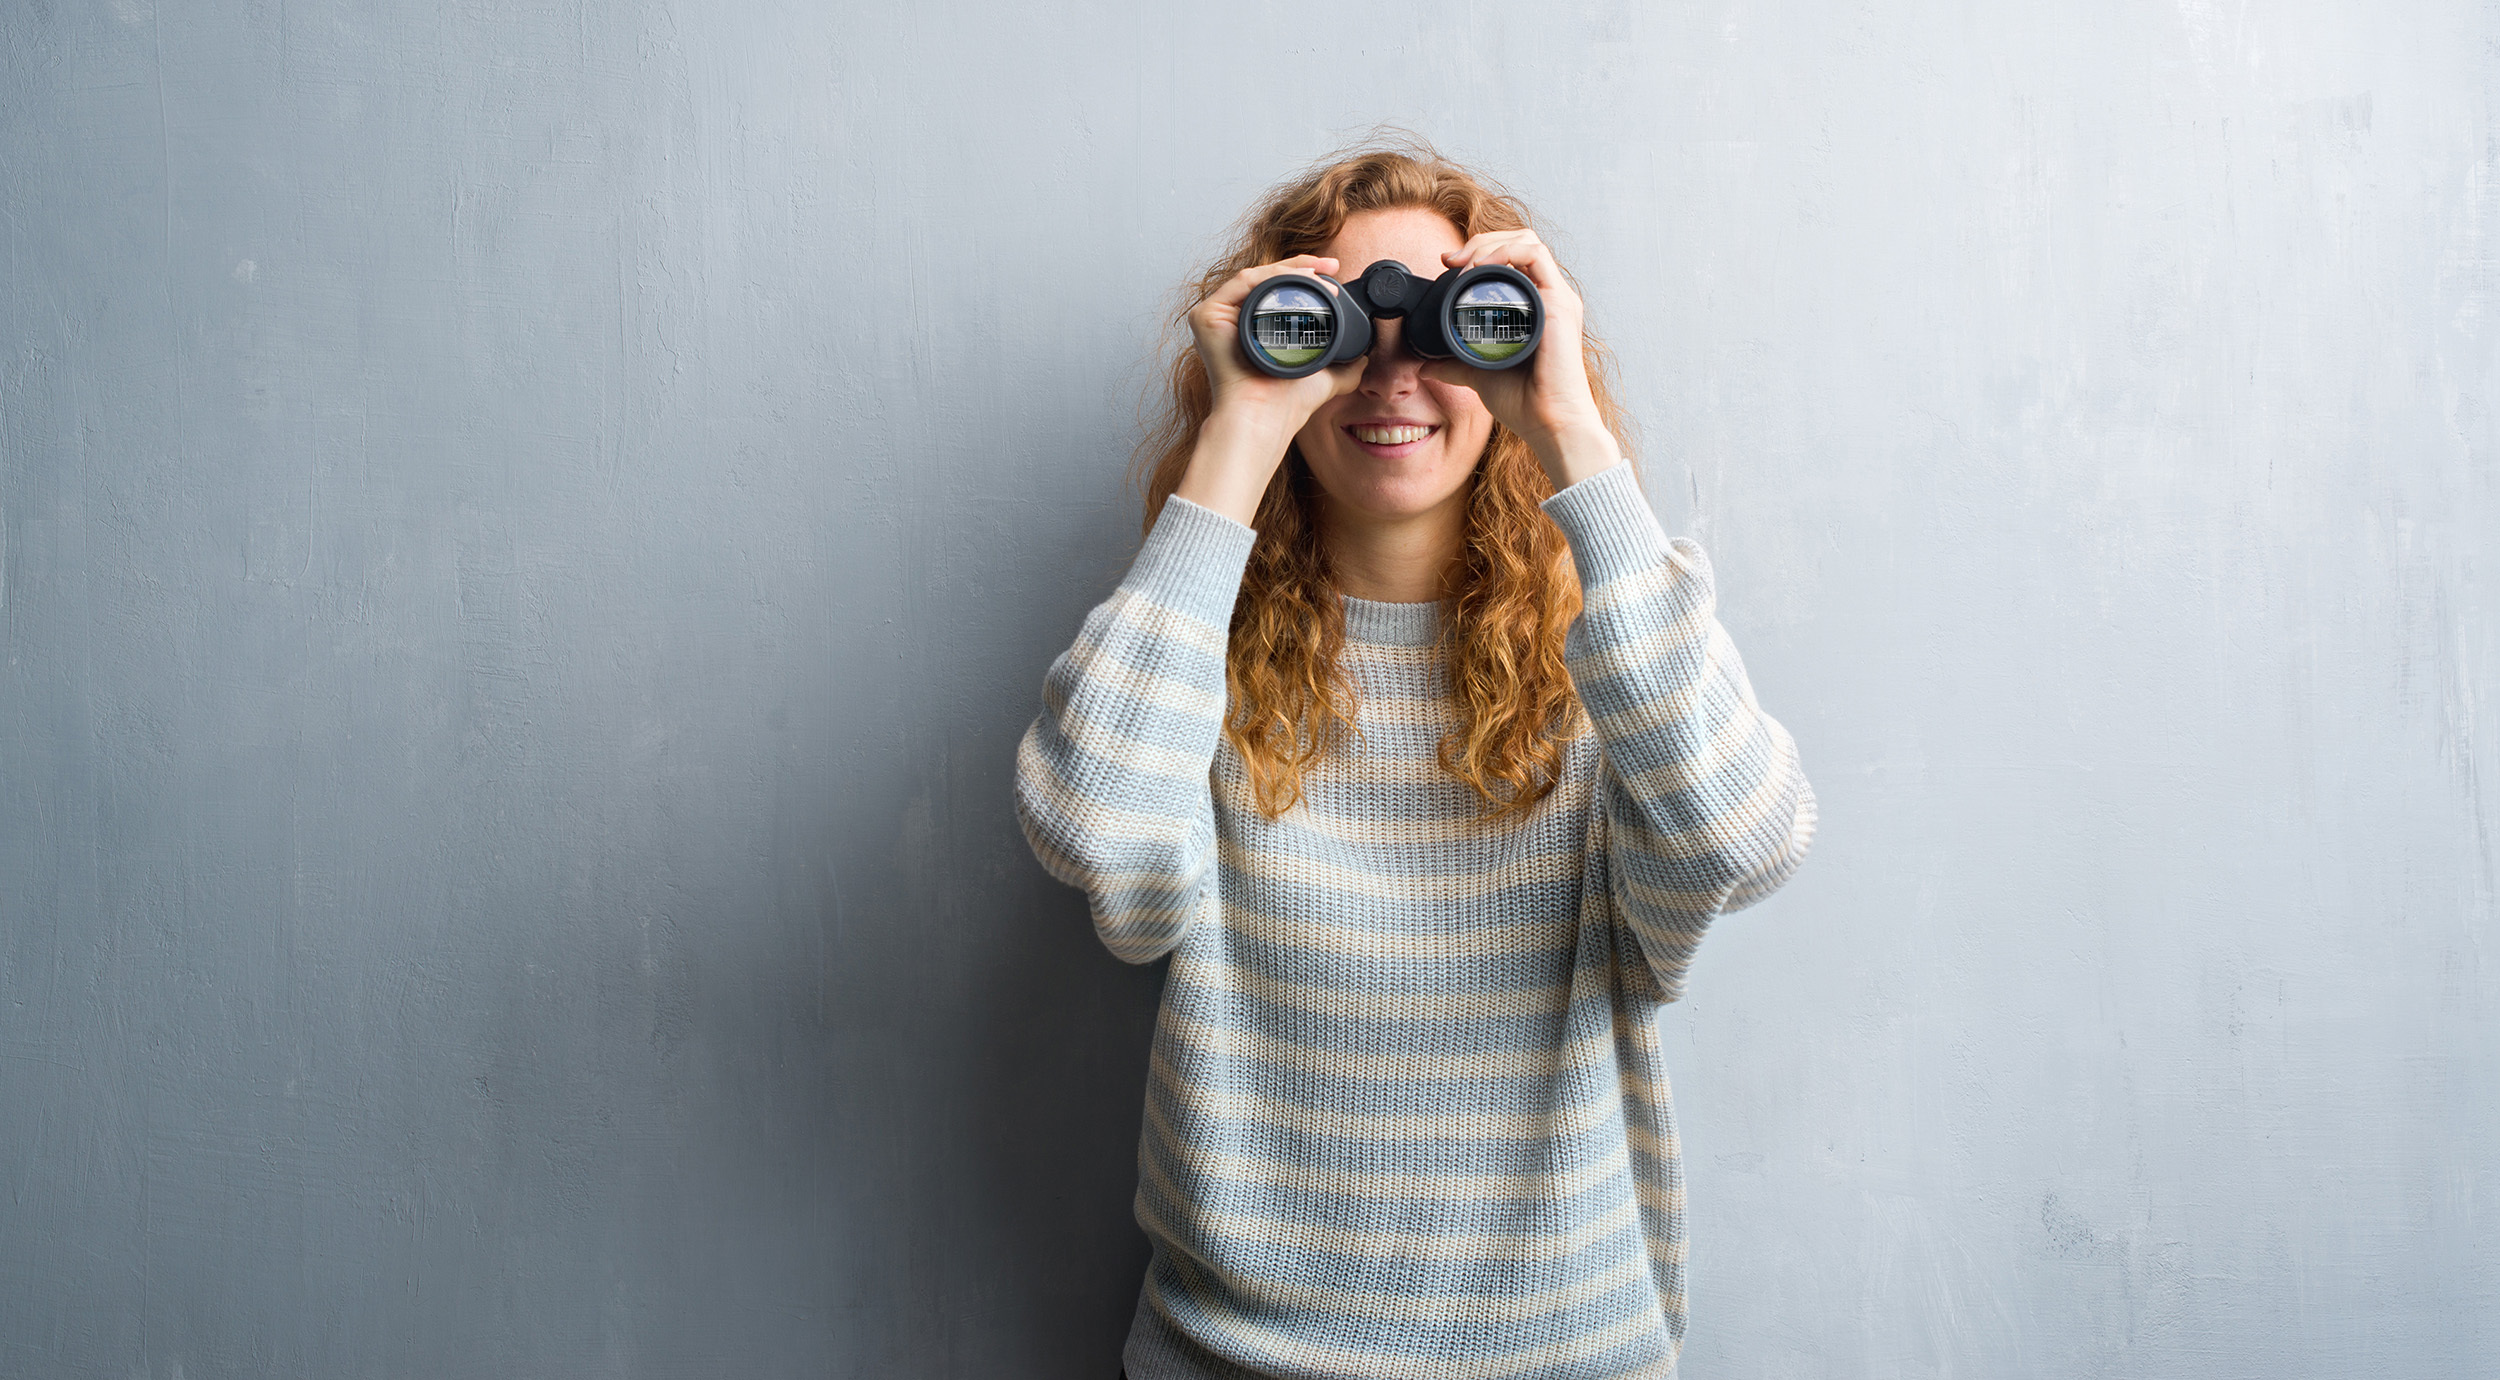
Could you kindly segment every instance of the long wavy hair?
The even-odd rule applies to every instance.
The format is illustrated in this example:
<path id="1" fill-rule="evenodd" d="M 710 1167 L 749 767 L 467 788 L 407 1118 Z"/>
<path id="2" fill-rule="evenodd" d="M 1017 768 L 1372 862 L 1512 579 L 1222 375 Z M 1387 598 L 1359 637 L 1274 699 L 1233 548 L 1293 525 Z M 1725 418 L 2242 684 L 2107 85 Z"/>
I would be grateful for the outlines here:
<path id="1" fill-rule="evenodd" d="M 1565 632 L 1581 606 L 1581 593 L 1563 534 L 1538 506 L 1554 489 L 1528 444 L 1497 422 L 1468 484 L 1462 549 L 1443 579 L 1449 607 L 1438 639 L 1460 720 L 1438 745 L 1439 764 L 1478 793 L 1493 819 L 1524 813 L 1552 792 L 1565 742 L 1588 729 L 1561 655 Z M 1318 520 L 1319 488 L 1296 443 L 1288 452 L 1255 513 L 1257 536 L 1229 627 L 1225 734 L 1243 762 L 1260 811 L 1277 818 L 1301 802 L 1306 772 L 1354 731 L 1355 691 L 1338 663 L 1345 636 L 1344 612 Z M 1373 140 L 1335 155 L 1275 188 L 1237 225 L 1231 246 L 1183 291 L 1166 345 L 1165 390 L 1136 457 L 1149 529 L 1181 481 L 1213 401 L 1210 379 L 1187 331 L 1185 312 L 1240 269 L 1322 249 L 1353 214 L 1423 207 L 1442 214 L 1464 239 L 1481 231 L 1530 228 L 1533 220 L 1519 199 L 1415 139 Z M 1623 416 L 1609 389 L 1611 355 L 1584 332 L 1589 381 L 1608 429 L 1624 440 Z"/>

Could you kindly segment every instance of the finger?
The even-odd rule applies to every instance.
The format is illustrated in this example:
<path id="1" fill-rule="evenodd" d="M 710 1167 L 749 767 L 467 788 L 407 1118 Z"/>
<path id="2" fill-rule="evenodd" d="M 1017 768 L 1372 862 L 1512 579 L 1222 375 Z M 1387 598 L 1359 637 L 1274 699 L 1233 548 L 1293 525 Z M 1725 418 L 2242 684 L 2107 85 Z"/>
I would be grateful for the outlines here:
<path id="1" fill-rule="evenodd" d="M 1519 269 L 1542 292 L 1550 294 L 1562 289 L 1566 283 L 1556 259 L 1549 248 L 1540 242 L 1530 241 L 1493 247 L 1478 261 L 1483 263 L 1504 264 Z"/>
<path id="2" fill-rule="evenodd" d="M 1569 284 L 1551 250 L 1531 231 L 1489 232 L 1474 238 L 1463 249 L 1443 256 L 1452 269 L 1483 264 L 1502 264 L 1518 268 L 1541 292 L 1550 294 L 1569 290 Z"/>
<path id="3" fill-rule="evenodd" d="M 1477 254 L 1493 246 L 1504 244 L 1524 238 L 1534 239 L 1533 232 L 1523 229 L 1512 229 L 1480 232 L 1470 237 L 1461 248 L 1444 254 L 1444 260 L 1471 259 Z"/>
<path id="4" fill-rule="evenodd" d="M 1486 261 L 1485 255 L 1495 250 L 1521 241 L 1537 243 L 1534 231 L 1520 229 L 1482 232 L 1472 237 L 1458 250 L 1445 252 L 1442 257 L 1446 267 L 1463 267 Z"/>
<path id="5" fill-rule="evenodd" d="M 1338 265 L 1337 259 L 1329 256 L 1298 255 L 1288 259 L 1242 269 L 1228 278 L 1203 301 L 1205 306 L 1237 307 L 1261 281 L 1285 273 L 1321 274 L 1334 275 Z"/>

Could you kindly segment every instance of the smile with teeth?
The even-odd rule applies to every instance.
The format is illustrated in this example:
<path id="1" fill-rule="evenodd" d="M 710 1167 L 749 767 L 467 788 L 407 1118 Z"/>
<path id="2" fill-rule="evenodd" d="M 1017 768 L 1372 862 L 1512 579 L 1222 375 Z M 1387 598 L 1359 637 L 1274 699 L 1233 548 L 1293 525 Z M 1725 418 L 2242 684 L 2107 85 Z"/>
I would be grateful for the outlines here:
<path id="1" fill-rule="evenodd" d="M 1432 434 L 1438 428 L 1426 426 L 1406 425 L 1356 425 L 1348 428 L 1357 440 L 1373 445 L 1397 445 L 1421 440 Z"/>

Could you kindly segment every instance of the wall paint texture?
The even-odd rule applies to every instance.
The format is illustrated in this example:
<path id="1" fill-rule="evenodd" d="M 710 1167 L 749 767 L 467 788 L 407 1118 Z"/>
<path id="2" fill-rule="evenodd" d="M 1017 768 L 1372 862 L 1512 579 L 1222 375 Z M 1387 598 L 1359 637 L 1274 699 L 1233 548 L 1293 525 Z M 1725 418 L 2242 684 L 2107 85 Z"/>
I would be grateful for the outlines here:
<path id="1" fill-rule="evenodd" d="M 1125 566 L 1138 525 L 1121 473 L 1171 292 L 1263 185 L 1378 120 L 1419 128 L 1530 196 L 1616 347 L 1660 515 L 1710 549 L 1755 687 L 1799 739 L 1824 809 L 1815 856 L 1783 894 L 1716 931 L 1667 1033 L 1692 1176 L 1693 1376 L 2465 1376 L 2500 1356 L 2500 606 L 2500 5 L 2462 0 L 2249 3 L 1140 6 L 28 0 L 0 7 L 0 1376 L 1110 1376 L 1144 1255 L 1127 1207 L 1156 970 L 1119 966 L 1019 838 L 1007 782 L 1046 665 Z"/>

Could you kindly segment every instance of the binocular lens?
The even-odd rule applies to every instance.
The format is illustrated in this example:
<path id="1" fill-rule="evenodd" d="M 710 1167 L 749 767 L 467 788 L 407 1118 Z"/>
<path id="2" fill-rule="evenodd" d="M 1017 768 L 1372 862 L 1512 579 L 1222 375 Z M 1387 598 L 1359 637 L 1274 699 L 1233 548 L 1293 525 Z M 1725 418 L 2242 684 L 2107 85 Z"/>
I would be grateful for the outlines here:
<path id="1" fill-rule="evenodd" d="M 1496 278 L 1483 280 L 1468 286 L 1452 306 L 1452 323 L 1458 345 L 1468 353 L 1484 361 L 1507 360 L 1517 355 L 1534 337 L 1535 311 L 1526 293 L 1516 285 Z"/>
<path id="2" fill-rule="evenodd" d="M 1321 358 L 1333 341 L 1336 330 L 1336 314 L 1322 295 L 1297 285 L 1285 284 L 1270 289 L 1253 300 L 1250 316 L 1250 340 L 1271 362 L 1286 368 L 1298 368 Z"/>

